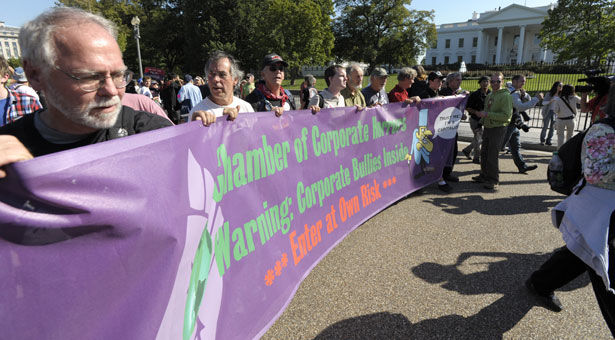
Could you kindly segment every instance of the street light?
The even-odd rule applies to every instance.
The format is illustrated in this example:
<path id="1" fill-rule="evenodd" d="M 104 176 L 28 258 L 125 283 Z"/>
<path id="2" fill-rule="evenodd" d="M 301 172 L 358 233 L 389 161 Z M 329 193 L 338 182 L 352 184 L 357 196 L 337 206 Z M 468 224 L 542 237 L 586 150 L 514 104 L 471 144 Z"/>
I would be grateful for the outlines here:
<path id="1" fill-rule="evenodd" d="M 140 38 L 140 34 L 139 29 L 140 19 L 136 16 L 132 18 L 131 23 L 133 26 L 134 35 L 136 40 L 137 45 L 137 49 L 139 66 L 139 71 L 140 77 L 142 80 L 143 76 L 143 73 L 141 57 L 139 40 Z"/>

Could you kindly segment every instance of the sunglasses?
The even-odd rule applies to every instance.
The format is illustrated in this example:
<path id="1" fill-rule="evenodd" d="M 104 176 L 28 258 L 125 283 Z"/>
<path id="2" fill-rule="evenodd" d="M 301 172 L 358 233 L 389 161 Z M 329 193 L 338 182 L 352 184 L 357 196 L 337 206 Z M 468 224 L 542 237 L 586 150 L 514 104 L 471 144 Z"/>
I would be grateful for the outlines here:
<path id="1" fill-rule="evenodd" d="M 500 83 L 503 81 L 499 80 L 490 80 L 491 83 Z"/>
<path id="2" fill-rule="evenodd" d="M 284 72 L 284 65 L 271 65 L 270 64 L 269 69 L 271 72 L 275 72 L 279 70 L 279 71 Z"/>

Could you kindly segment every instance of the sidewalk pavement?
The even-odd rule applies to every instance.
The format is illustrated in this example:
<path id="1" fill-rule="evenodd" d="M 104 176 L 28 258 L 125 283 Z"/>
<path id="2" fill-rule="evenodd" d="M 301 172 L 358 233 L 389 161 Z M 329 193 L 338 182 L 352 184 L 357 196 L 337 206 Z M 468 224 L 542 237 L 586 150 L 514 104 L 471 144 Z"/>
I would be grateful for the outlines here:
<path id="1" fill-rule="evenodd" d="M 557 150 L 556 143 L 557 145 L 557 136 L 554 134 L 552 142 L 554 143 L 550 146 L 540 144 L 540 136 L 541 128 L 529 128 L 531 129 L 527 132 L 520 131 L 520 136 L 521 146 L 523 149 L 549 152 L 553 152 Z M 470 127 L 469 120 L 461 121 L 458 129 L 458 133 L 459 137 L 458 140 L 466 142 L 472 142 L 473 134 Z"/>

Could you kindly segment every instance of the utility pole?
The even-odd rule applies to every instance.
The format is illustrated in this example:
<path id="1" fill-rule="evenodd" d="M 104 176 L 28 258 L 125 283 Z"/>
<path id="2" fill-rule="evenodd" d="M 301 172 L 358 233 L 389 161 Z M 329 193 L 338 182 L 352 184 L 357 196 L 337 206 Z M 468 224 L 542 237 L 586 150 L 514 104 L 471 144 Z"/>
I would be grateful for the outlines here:
<path id="1" fill-rule="evenodd" d="M 134 35 L 136 40 L 137 46 L 138 59 L 139 65 L 139 69 L 140 79 L 144 78 L 143 77 L 143 71 L 141 58 L 140 47 L 139 38 L 140 40 L 140 33 L 139 29 L 140 19 L 136 16 L 132 18 L 131 23 L 133 26 Z"/>

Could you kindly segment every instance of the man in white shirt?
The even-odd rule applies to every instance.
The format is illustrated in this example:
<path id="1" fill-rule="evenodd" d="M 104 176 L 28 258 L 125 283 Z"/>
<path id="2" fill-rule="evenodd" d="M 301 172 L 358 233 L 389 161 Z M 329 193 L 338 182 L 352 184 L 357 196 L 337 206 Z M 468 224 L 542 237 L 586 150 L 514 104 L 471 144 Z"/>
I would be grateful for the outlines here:
<path id="1" fill-rule="evenodd" d="M 146 76 L 143 78 L 143 82 L 141 87 L 139 88 L 138 93 L 142 95 L 146 96 L 151 99 L 153 99 L 152 92 L 151 94 L 150 88 L 152 79 L 148 76 Z"/>
<path id="2" fill-rule="evenodd" d="M 208 80 L 207 84 L 209 88 L 210 92 L 209 96 L 196 105 L 190 113 L 192 120 L 202 120 L 204 125 L 209 125 L 215 122 L 216 118 L 224 115 L 228 116 L 228 120 L 234 120 L 239 112 L 254 112 L 252 105 L 245 101 L 233 95 L 234 89 L 241 77 L 241 72 L 235 59 L 231 55 L 221 51 L 215 51 L 210 57 L 205 68 L 206 75 Z"/>
<path id="3" fill-rule="evenodd" d="M 310 100 L 309 107 L 314 114 L 320 111 L 321 108 L 328 108 L 345 107 L 345 100 L 341 93 L 344 88 L 346 88 L 347 82 L 346 69 L 340 65 L 332 65 L 325 70 L 324 75 L 328 87 L 320 92 L 318 96 L 313 96 Z"/>

